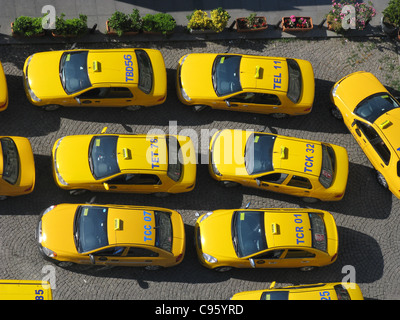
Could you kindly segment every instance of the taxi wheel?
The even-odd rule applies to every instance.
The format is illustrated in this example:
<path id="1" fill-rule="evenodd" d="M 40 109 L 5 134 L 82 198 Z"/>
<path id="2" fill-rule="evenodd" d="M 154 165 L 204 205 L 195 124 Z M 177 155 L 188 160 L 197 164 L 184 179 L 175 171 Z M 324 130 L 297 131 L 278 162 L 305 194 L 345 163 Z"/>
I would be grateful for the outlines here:
<path id="1" fill-rule="evenodd" d="M 150 266 L 145 266 L 144 269 L 146 270 L 153 271 L 161 269 L 161 266 L 157 265 L 148 265 Z"/>
<path id="2" fill-rule="evenodd" d="M 43 110 L 48 111 L 54 111 L 60 108 L 62 106 L 55 104 L 49 104 L 51 105 L 46 105 L 41 107 Z"/>
<path id="3" fill-rule="evenodd" d="M 77 196 L 83 194 L 87 192 L 87 190 L 83 189 L 73 189 L 75 190 L 71 190 L 69 191 L 70 195 Z"/>
<path id="4" fill-rule="evenodd" d="M 331 113 L 335 118 L 339 120 L 343 120 L 343 117 L 340 111 L 336 106 L 332 106 L 331 109 Z"/>
<path id="5" fill-rule="evenodd" d="M 319 201 L 319 199 L 311 197 L 306 197 L 302 198 L 303 201 L 307 203 L 315 203 Z"/>
<path id="6" fill-rule="evenodd" d="M 204 105 L 194 105 L 192 108 L 193 111 L 195 112 L 199 112 L 203 111 L 210 108 L 208 107 L 210 106 Z"/>
<path id="7" fill-rule="evenodd" d="M 238 187 L 240 184 L 236 182 L 232 181 L 222 181 L 221 180 L 220 185 L 225 187 L 228 188 Z"/>
<path id="8" fill-rule="evenodd" d="M 218 272 L 226 272 L 232 270 L 233 268 L 229 266 L 220 266 L 222 267 L 217 267 L 212 270 L 214 270 Z"/>
<path id="9" fill-rule="evenodd" d="M 302 267 L 301 266 L 300 271 L 304 271 L 304 272 L 313 270 L 314 269 L 316 268 L 313 266 L 304 266 L 306 267 Z"/>
<path id="10" fill-rule="evenodd" d="M 386 180 L 382 174 L 378 171 L 376 171 L 376 175 L 378 183 L 383 187 L 386 189 L 388 188 L 388 184 Z"/>
<path id="11" fill-rule="evenodd" d="M 143 107 L 139 105 L 130 105 L 132 106 L 127 106 L 126 109 L 130 111 L 136 111 L 141 109 Z"/>
<path id="12" fill-rule="evenodd" d="M 289 115 L 284 113 L 275 113 L 271 114 L 272 117 L 276 119 L 281 119 L 289 117 Z"/>
<path id="13" fill-rule="evenodd" d="M 70 268 L 75 265 L 74 264 L 73 262 L 65 261 L 59 261 L 55 264 L 58 264 L 56 265 L 62 268 L 66 268 L 64 269 Z"/>

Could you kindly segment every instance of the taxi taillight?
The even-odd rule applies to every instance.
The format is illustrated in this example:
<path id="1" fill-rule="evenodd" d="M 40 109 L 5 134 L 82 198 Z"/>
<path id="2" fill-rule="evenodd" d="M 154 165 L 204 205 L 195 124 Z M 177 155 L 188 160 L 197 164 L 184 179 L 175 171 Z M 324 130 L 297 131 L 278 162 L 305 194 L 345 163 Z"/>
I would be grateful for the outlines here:
<path id="1" fill-rule="evenodd" d="M 176 261 L 177 262 L 178 262 L 182 259 L 183 255 L 184 254 L 181 254 L 177 256 Z"/>
<path id="2" fill-rule="evenodd" d="M 337 256 L 337 253 L 335 253 L 331 259 L 331 262 L 335 260 Z"/>

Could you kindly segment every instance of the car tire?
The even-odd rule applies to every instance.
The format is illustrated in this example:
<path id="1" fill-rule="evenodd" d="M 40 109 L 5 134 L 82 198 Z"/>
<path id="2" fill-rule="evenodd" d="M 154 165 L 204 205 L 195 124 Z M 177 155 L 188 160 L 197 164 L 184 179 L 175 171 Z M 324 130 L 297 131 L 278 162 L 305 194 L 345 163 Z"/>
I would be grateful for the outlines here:
<path id="1" fill-rule="evenodd" d="M 126 109 L 130 111 L 136 111 L 142 109 L 142 106 L 138 105 L 130 105 L 132 106 L 127 106 Z"/>
<path id="2" fill-rule="evenodd" d="M 162 267 L 158 265 L 148 265 L 150 266 L 145 266 L 144 269 L 149 271 L 153 271 L 160 270 Z"/>
<path id="3" fill-rule="evenodd" d="M 281 119 L 288 118 L 289 116 L 288 114 L 282 113 L 272 113 L 271 116 L 276 119 Z"/>
<path id="4" fill-rule="evenodd" d="M 51 105 L 45 105 L 41 107 L 43 109 L 41 110 L 48 111 L 53 111 L 57 110 L 61 108 L 61 105 L 53 104 L 49 104 Z"/>
<path id="5" fill-rule="evenodd" d="M 158 193 L 154 193 L 154 197 L 155 196 L 159 198 L 164 198 L 169 196 L 170 194 L 167 192 L 156 192 Z"/>
<path id="6" fill-rule="evenodd" d="M 60 266 L 59 267 L 64 269 L 68 269 L 74 266 L 75 264 L 73 262 L 65 261 L 59 261 L 55 263 L 58 265 L 56 266 Z"/>
<path id="7" fill-rule="evenodd" d="M 69 191 L 70 195 L 77 196 L 83 194 L 87 192 L 87 190 L 83 189 L 74 189 Z"/>
<path id="8" fill-rule="evenodd" d="M 236 182 L 232 181 L 220 181 L 220 185 L 226 188 L 231 188 L 238 187 L 240 184 Z"/>
<path id="9" fill-rule="evenodd" d="M 213 269 L 214 271 L 219 272 L 227 272 L 232 270 L 233 268 L 234 267 L 226 266 L 220 266 L 222 267 L 217 267 Z"/>
<path id="10" fill-rule="evenodd" d="M 333 116 L 335 118 L 339 120 L 343 120 L 343 117 L 340 111 L 336 106 L 332 106 L 331 109 L 331 113 Z"/>
<path id="11" fill-rule="evenodd" d="M 378 182 L 383 188 L 388 189 L 388 184 L 386 180 L 382 174 L 378 171 L 376 171 L 376 177 Z"/>
<path id="12" fill-rule="evenodd" d="M 310 271 L 315 269 L 315 267 L 313 266 L 306 266 L 299 268 L 299 270 L 305 272 Z"/>
<path id="13" fill-rule="evenodd" d="M 197 113 L 198 112 L 199 112 L 209 109 L 209 106 L 205 105 L 194 105 L 192 108 L 193 111 Z"/>
<path id="14" fill-rule="evenodd" d="M 319 199 L 311 197 L 303 197 L 302 200 L 307 203 L 315 203 L 319 201 Z"/>

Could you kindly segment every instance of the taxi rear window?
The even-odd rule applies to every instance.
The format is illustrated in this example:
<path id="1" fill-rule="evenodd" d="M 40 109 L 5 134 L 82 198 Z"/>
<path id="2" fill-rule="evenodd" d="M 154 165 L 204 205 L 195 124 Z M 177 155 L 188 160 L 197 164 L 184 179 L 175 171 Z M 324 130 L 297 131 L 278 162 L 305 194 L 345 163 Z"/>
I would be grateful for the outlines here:
<path id="1" fill-rule="evenodd" d="M 287 96 L 293 103 L 297 103 L 299 100 L 301 95 L 302 87 L 302 79 L 300 67 L 296 61 L 292 59 L 287 59 L 288 71 L 289 76 L 289 80 Z"/>
<path id="2" fill-rule="evenodd" d="M 334 151 L 332 147 L 324 144 L 322 144 L 322 164 L 321 171 L 319 179 L 320 183 L 326 188 L 328 188 L 332 185 L 334 178 L 336 157 Z"/>
<path id="3" fill-rule="evenodd" d="M 139 78 L 138 85 L 139 89 L 143 91 L 144 93 L 148 94 L 152 91 L 153 83 L 153 70 L 152 66 L 151 61 L 147 53 L 143 50 L 136 50 L 135 52 L 137 59 L 139 71 Z"/>
<path id="4" fill-rule="evenodd" d="M 310 221 L 312 237 L 312 247 L 319 250 L 324 251 L 328 250 L 327 249 L 327 238 L 325 225 L 323 219 L 319 214 L 315 213 L 309 213 L 309 217 Z"/>
<path id="5" fill-rule="evenodd" d="M 154 211 L 156 228 L 156 236 L 155 245 L 160 248 L 170 252 L 172 251 L 172 241 L 173 237 L 172 228 L 172 224 L 170 216 L 170 213 L 161 211 Z"/>
<path id="6" fill-rule="evenodd" d="M 180 145 L 178 141 L 175 137 L 171 136 L 168 136 L 167 139 L 168 159 L 168 163 L 167 176 L 176 182 L 180 180 L 182 172 L 182 167 L 183 158 L 181 149 Z"/>
<path id="7" fill-rule="evenodd" d="M 17 148 L 13 140 L 9 138 L 1 138 L 1 145 L 3 156 L 3 169 L 2 178 L 7 182 L 13 185 L 17 182 L 19 175 L 19 157 Z"/>

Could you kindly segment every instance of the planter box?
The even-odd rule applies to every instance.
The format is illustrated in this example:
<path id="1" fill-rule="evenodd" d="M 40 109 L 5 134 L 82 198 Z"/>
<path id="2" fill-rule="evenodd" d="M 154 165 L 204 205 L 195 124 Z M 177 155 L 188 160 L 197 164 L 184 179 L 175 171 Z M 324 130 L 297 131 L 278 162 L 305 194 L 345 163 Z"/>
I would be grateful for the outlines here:
<path id="1" fill-rule="evenodd" d="M 38 34 L 34 34 L 30 36 L 27 36 L 15 33 L 13 30 L 14 22 L 12 22 L 11 25 L 12 36 L 16 38 L 20 37 L 21 38 L 30 38 L 43 37 L 45 35 L 45 31 L 42 31 L 44 32 Z"/>
<path id="2" fill-rule="evenodd" d="M 312 18 L 310 17 L 300 17 L 295 16 L 296 20 L 302 18 L 308 20 L 310 25 L 308 26 L 310 27 L 289 27 L 285 26 L 285 20 L 289 19 L 290 20 L 292 18 L 288 17 L 282 17 L 281 25 L 283 33 L 284 32 L 297 32 L 301 31 L 303 32 L 308 31 L 313 29 L 313 25 Z"/>
<path id="3" fill-rule="evenodd" d="M 106 28 L 108 36 L 109 35 L 118 35 L 116 31 L 113 29 L 109 27 L 109 22 L 107 19 L 106 24 Z M 127 32 L 123 32 L 122 36 L 123 35 L 136 35 L 140 32 L 138 31 L 129 31 Z"/>
<path id="4" fill-rule="evenodd" d="M 251 32 L 260 31 L 264 30 L 268 28 L 267 22 L 265 17 L 261 16 L 257 17 L 254 18 L 258 20 L 258 23 L 265 23 L 265 26 L 263 26 L 252 28 L 248 28 L 247 25 L 247 18 L 237 18 L 236 21 L 236 27 L 237 32 Z"/>

